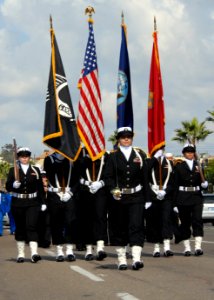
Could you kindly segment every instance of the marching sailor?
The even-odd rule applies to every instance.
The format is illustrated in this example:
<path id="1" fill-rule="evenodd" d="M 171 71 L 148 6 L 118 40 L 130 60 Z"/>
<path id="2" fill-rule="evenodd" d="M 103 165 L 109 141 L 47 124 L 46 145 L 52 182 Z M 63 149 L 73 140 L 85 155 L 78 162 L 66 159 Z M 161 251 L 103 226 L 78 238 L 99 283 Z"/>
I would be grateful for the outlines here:
<path id="1" fill-rule="evenodd" d="M 173 209 L 173 186 L 174 182 L 173 169 L 173 163 L 164 156 L 162 149 L 158 149 L 154 154 L 148 161 L 149 171 L 149 179 L 151 191 L 151 198 L 149 203 L 146 203 L 146 238 L 147 242 L 154 243 L 153 257 L 160 257 L 160 244 L 164 243 L 163 244 L 164 251 L 163 253 L 166 258 L 174 255 L 170 248 L 170 241 L 173 237 L 172 217 Z"/>
<path id="2" fill-rule="evenodd" d="M 96 243 L 96 259 L 100 261 L 107 257 L 107 255 L 104 249 L 105 242 L 107 241 L 107 208 L 108 196 L 109 192 L 106 188 L 103 179 L 103 173 L 107 159 L 108 159 L 108 153 L 106 152 L 98 159 L 93 162 L 87 152 L 86 148 L 82 148 L 82 156 L 79 160 L 80 174 L 80 182 L 79 197 L 77 203 L 77 218 L 78 226 L 77 224 L 79 238 L 82 240 L 78 241 L 86 246 L 85 260 L 89 261 L 94 259 L 93 250 L 93 244 Z"/>
<path id="3" fill-rule="evenodd" d="M 46 157 L 44 161 L 44 168 L 48 182 L 48 188 L 47 197 L 48 209 L 50 217 L 50 223 L 52 242 L 53 245 L 56 245 L 56 262 L 62 262 L 65 260 L 64 249 L 66 252 L 66 257 L 68 261 L 75 261 L 76 259 L 75 255 L 73 251 L 75 240 L 75 220 L 76 216 L 75 211 L 75 194 L 77 190 L 79 178 L 77 168 L 75 168 L 75 164 L 60 154 L 56 152 Z M 65 243 L 65 250 L 64 248 Z"/>
<path id="4" fill-rule="evenodd" d="M 195 146 L 192 144 L 185 144 L 182 151 L 184 157 L 184 161 L 176 164 L 175 169 L 175 175 L 176 195 L 175 199 L 179 214 L 180 222 L 181 222 L 180 226 L 181 240 L 183 240 L 184 248 L 184 256 L 190 256 L 191 254 L 190 238 L 192 234 L 195 239 L 195 256 L 203 255 L 203 251 L 201 245 L 204 233 L 203 228 L 203 222 L 202 218 L 203 204 L 202 190 L 208 188 L 208 182 L 204 178 L 199 165 L 195 158 L 196 152 Z"/>
<path id="5" fill-rule="evenodd" d="M 134 149 L 132 146 L 134 132 L 131 127 L 122 127 L 117 130 L 118 149 L 111 153 L 107 162 L 104 181 L 111 192 L 113 196 L 115 215 L 114 225 L 115 237 L 115 243 L 119 246 L 115 249 L 118 255 L 118 270 L 127 270 L 126 249 L 126 245 L 129 244 L 131 248 L 133 261 L 132 266 L 133 271 L 144 267 L 144 263 L 141 259 L 141 254 L 144 243 L 144 223 L 143 219 L 144 211 L 144 204 L 147 200 L 148 196 L 148 183 L 147 174 L 148 176 L 147 164 L 144 156 L 141 151 Z"/>
<path id="6" fill-rule="evenodd" d="M 46 205 L 44 203 L 44 192 L 41 174 L 39 168 L 30 164 L 30 159 L 31 153 L 30 149 L 26 147 L 18 148 L 17 155 L 18 159 L 17 166 L 17 176 L 15 176 L 14 167 L 10 168 L 6 184 L 6 188 L 8 192 L 11 192 L 12 196 L 11 212 L 14 218 L 16 227 L 15 234 L 15 239 L 17 242 L 17 247 L 18 251 L 17 262 L 19 263 L 23 263 L 25 258 L 25 242 L 29 242 L 31 253 L 31 261 L 35 263 L 40 260 L 41 260 L 41 256 L 39 255 L 37 250 L 38 246 L 38 237 L 37 228 L 40 209 L 44 211 L 46 209 Z"/>

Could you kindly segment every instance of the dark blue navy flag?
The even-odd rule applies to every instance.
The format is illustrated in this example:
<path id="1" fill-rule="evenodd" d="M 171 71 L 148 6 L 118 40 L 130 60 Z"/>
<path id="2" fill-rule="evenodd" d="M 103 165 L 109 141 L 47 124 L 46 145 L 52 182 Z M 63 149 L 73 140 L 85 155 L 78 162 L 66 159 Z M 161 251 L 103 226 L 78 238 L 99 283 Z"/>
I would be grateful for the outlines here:
<path id="1" fill-rule="evenodd" d="M 122 37 L 120 53 L 119 70 L 118 74 L 117 97 L 117 128 L 124 127 L 130 127 L 134 130 L 133 113 L 132 101 L 131 86 L 131 81 L 130 70 L 128 50 L 127 46 L 126 25 L 125 26 L 123 19 L 122 21 Z"/>

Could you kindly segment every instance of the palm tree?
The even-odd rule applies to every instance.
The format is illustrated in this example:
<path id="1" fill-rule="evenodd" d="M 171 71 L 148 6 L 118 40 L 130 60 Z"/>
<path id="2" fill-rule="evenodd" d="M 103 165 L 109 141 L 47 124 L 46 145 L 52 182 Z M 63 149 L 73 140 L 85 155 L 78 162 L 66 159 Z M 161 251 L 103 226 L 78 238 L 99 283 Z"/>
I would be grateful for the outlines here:
<path id="1" fill-rule="evenodd" d="M 214 111 L 207 111 L 210 115 L 210 116 L 206 118 L 206 121 L 209 121 L 214 122 Z"/>
<path id="2" fill-rule="evenodd" d="M 176 132 L 176 136 L 171 139 L 173 140 L 183 144 L 184 143 L 187 141 L 193 144 L 194 145 L 200 141 L 201 141 L 205 140 L 208 135 L 214 132 L 209 130 L 208 130 L 205 125 L 206 120 L 200 123 L 197 118 L 194 117 L 191 121 L 185 121 L 181 122 L 181 123 L 183 127 L 178 129 L 173 130 Z"/>

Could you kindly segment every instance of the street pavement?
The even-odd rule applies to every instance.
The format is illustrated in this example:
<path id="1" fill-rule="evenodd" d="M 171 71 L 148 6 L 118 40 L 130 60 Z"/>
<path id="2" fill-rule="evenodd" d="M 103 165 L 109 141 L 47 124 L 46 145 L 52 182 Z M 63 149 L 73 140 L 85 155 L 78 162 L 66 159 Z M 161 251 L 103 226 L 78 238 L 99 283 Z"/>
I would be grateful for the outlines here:
<path id="1" fill-rule="evenodd" d="M 162 255 L 160 258 L 152 258 L 153 245 L 145 243 L 142 257 L 144 261 L 145 267 L 138 271 L 131 270 L 131 259 L 128 259 L 129 267 L 127 271 L 119 271 L 117 268 L 117 258 L 115 252 L 115 247 L 107 245 L 106 250 L 109 256 L 102 262 L 94 260 L 88 263 L 84 259 L 84 252 L 74 251 L 78 259 L 74 262 L 66 262 L 60 263 L 55 261 L 54 246 L 47 249 L 39 248 L 39 253 L 42 257 L 41 261 L 35 264 L 30 262 L 30 254 L 29 247 L 26 245 L 26 261 L 22 264 L 16 263 L 16 247 L 14 236 L 10 235 L 7 228 L 4 229 L 4 236 L 0 237 L 0 300 L 62 300 L 95 299 L 100 300 L 104 299 L 143 300 L 214 300 L 214 226 L 207 224 L 205 227 L 205 234 L 203 244 L 204 255 L 200 257 L 184 257 L 182 253 L 183 249 L 182 244 L 175 245 L 171 240 L 171 247 L 174 252 L 174 256 L 167 258 Z M 192 240 L 192 249 L 194 245 Z"/>

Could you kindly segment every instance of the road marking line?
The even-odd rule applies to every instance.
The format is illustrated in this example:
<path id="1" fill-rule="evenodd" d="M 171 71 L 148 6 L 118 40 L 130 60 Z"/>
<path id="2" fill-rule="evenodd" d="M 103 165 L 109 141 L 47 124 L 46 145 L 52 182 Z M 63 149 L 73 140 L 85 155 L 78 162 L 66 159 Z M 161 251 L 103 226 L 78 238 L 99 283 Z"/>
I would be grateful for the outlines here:
<path id="1" fill-rule="evenodd" d="M 72 270 L 77 272 L 82 275 L 87 277 L 92 280 L 95 281 L 99 282 L 104 281 L 102 278 L 95 275 L 94 274 L 89 272 L 82 268 L 78 266 L 70 266 L 70 267 Z"/>
<path id="2" fill-rule="evenodd" d="M 53 251 L 49 250 L 45 250 L 46 253 L 51 256 L 55 256 L 55 253 Z"/>
<path id="3" fill-rule="evenodd" d="M 115 294 L 118 295 L 116 296 L 124 300 L 139 300 L 139 299 L 135 297 L 128 293 L 119 293 Z"/>

